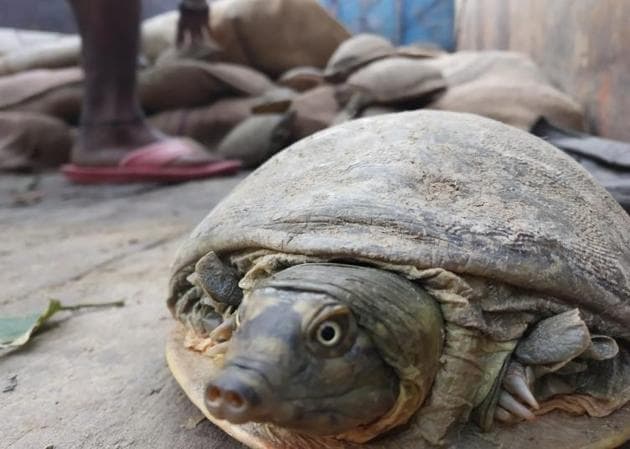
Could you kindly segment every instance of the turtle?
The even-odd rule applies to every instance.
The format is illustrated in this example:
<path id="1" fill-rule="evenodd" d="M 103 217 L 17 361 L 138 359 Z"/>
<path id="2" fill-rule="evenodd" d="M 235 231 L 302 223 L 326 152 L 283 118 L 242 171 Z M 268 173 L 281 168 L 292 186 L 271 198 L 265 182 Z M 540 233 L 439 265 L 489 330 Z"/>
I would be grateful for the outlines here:
<path id="1" fill-rule="evenodd" d="M 167 304 L 178 323 L 167 343 L 167 360 L 173 374 L 193 402 L 217 425 L 252 448 L 425 448 L 444 446 L 461 448 L 616 447 L 630 438 L 630 217 L 590 175 L 561 151 L 527 132 L 474 114 L 421 110 L 361 118 L 322 130 L 287 147 L 248 176 L 201 221 L 178 251 L 172 269 Z"/>

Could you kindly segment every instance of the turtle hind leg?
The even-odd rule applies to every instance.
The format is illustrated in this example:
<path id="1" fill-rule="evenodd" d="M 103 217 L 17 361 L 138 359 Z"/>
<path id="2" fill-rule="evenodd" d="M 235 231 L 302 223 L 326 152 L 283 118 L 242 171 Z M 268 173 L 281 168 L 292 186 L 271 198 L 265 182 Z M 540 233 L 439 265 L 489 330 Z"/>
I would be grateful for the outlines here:
<path id="1" fill-rule="evenodd" d="M 511 361 L 508 367 L 502 383 L 502 389 L 499 394 L 497 407 L 495 411 L 495 419 L 502 422 L 512 422 L 520 420 L 534 420 L 535 416 L 528 407 L 536 410 L 539 409 L 539 404 L 535 398 L 531 388 L 533 377 L 530 369 L 515 361 Z"/>
<path id="2" fill-rule="evenodd" d="M 536 419 L 531 410 L 539 410 L 539 404 L 535 397 L 534 390 L 534 383 L 536 378 L 543 374 L 556 371 L 587 350 L 591 345 L 590 334 L 586 325 L 580 317 L 578 309 L 573 309 L 555 316 L 539 321 L 527 336 L 523 338 L 517 347 L 502 382 L 502 389 L 499 394 L 498 407 L 495 413 L 495 419 L 505 422 Z"/>
<path id="3" fill-rule="evenodd" d="M 577 414 L 579 397 L 593 396 L 593 400 L 581 401 L 585 404 L 598 402 L 600 410 L 609 406 L 604 403 L 611 400 L 616 404 L 628 399 L 618 400 L 612 390 L 625 390 L 618 385 L 630 385 L 630 364 L 624 361 L 618 345 L 613 338 L 601 335 L 591 335 L 578 310 L 574 309 L 564 313 L 539 321 L 527 336 L 523 338 L 517 347 L 503 377 L 496 410 L 494 416 L 496 421 L 509 422 L 534 419 L 534 414 L 543 414 L 555 408 L 562 408 L 565 401 L 570 407 L 566 409 Z M 582 413 L 592 414 L 588 407 L 584 407 Z M 549 404 L 551 398 L 553 405 Z"/>

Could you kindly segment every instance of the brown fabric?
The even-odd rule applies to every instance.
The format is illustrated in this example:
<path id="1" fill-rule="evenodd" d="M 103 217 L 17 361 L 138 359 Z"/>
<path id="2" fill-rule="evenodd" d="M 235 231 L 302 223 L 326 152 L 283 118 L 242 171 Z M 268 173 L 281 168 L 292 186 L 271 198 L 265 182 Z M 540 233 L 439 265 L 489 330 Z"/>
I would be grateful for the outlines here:
<path id="1" fill-rule="evenodd" d="M 59 118 L 67 122 L 76 122 L 80 111 L 82 91 L 82 74 L 79 68 L 68 68 L 66 69 L 41 69 L 29 71 L 3 77 L 0 77 L 0 111 L 20 111 L 48 115 Z"/>
<path id="2" fill-rule="evenodd" d="M 70 128 L 61 121 L 52 117 L 30 113 L 8 112 L 0 112 L 0 170 L 11 171 L 22 171 L 46 167 L 53 167 L 68 161 L 73 139 Z"/>
<path id="3" fill-rule="evenodd" d="M 220 0 L 211 4 L 211 34 L 224 49 L 229 61 L 249 65 L 270 75 L 276 77 L 287 70 L 299 66 L 307 66 L 324 67 L 329 58 L 340 43 L 349 37 L 349 33 L 322 7 L 314 0 Z"/>
<path id="4" fill-rule="evenodd" d="M 296 97 L 293 102 L 289 110 L 295 113 L 295 118 L 292 128 L 292 139 L 298 140 L 314 133 L 320 130 L 331 126 L 340 110 L 340 106 L 337 100 L 337 88 L 330 85 L 325 85 L 312 89 Z"/>
<path id="5" fill-rule="evenodd" d="M 261 96 L 257 98 L 255 103 L 252 109 L 254 113 L 283 113 L 287 111 L 293 101 L 298 95 L 298 93 L 292 89 L 284 87 L 279 87 L 270 90 Z"/>
<path id="6" fill-rule="evenodd" d="M 73 85 L 77 85 L 82 82 L 83 76 L 79 68 L 69 68 L 53 70 L 41 69 L 0 77 L 0 109 L 4 109 L 24 102 L 34 97 L 36 97 L 58 88 Z"/>
<path id="7" fill-rule="evenodd" d="M 204 41 L 196 44 L 179 48 L 172 46 L 161 53 L 155 63 L 157 65 L 168 64 L 181 59 L 188 59 L 207 62 L 219 62 L 224 60 L 224 50 L 212 39 L 208 37 Z"/>
<path id="8" fill-rule="evenodd" d="M 398 57 L 390 57 L 372 62 L 354 73 L 347 80 L 348 84 L 368 93 L 376 103 L 391 104 L 414 101 L 413 107 L 420 107 L 428 98 L 445 89 L 446 83 L 439 70 L 432 66 L 422 59 Z"/>
<path id="9" fill-rule="evenodd" d="M 278 80 L 279 84 L 301 92 L 314 88 L 324 83 L 323 73 L 319 68 L 303 66 L 291 69 L 282 74 Z"/>
<path id="10" fill-rule="evenodd" d="M 448 84 L 448 91 L 427 107 L 435 109 L 475 113 L 504 122 L 522 129 L 529 130 L 540 117 L 545 117 L 551 122 L 563 127 L 579 130 L 584 129 L 584 118 L 582 109 L 572 98 L 551 86 L 534 62 L 523 54 L 499 51 L 486 52 L 458 52 L 427 61 L 432 66 L 441 70 Z"/>
<path id="11" fill-rule="evenodd" d="M 353 72 L 366 64 L 375 60 L 387 57 L 395 54 L 396 50 L 392 44 L 388 40 L 383 37 L 378 35 L 365 33 L 356 35 L 343 42 L 334 52 L 327 63 L 324 75 L 331 81 L 339 82 L 344 80 Z"/>
<path id="12" fill-rule="evenodd" d="M 59 38 L 51 42 L 43 42 L 39 44 L 16 49 L 0 56 L 0 75 L 5 75 L 40 68 L 56 68 L 73 66 L 77 66 L 80 48 L 80 40 L 78 36 L 72 35 Z"/>
<path id="13" fill-rule="evenodd" d="M 290 137 L 290 131 L 293 113 L 285 114 L 255 114 L 238 124 L 222 141 L 217 151 L 224 159 L 237 159 L 242 161 L 243 167 L 250 168 L 258 166 L 287 145 Z"/>
<path id="14" fill-rule="evenodd" d="M 151 124 L 169 135 L 186 136 L 194 139 L 202 144 L 211 151 L 216 149 L 223 138 L 238 124 L 251 116 L 251 107 L 257 99 L 251 98 L 227 98 L 218 101 L 209 106 L 187 109 L 170 110 L 152 116 L 149 120 Z"/>
<path id="15" fill-rule="evenodd" d="M 208 63 L 186 60 L 180 60 L 171 63 L 153 67 L 141 73 L 139 79 L 139 92 L 142 104 L 147 112 L 162 111 L 172 109 L 188 108 L 210 104 L 213 100 L 229 94 L 252 95 L 260 95 L 274 86 L 272 82 L 264 75 L 247 67 L 233 64 L 221 63 Z"/>
<path id="16" fill-rule="evenodd" d="M 13 51 L 47 43 L 69 36 L 69 35 L 60 33 L 28 30 L 12 28 L 0 28 L 0 55 L 2 55 L 13 52 Z"/>
<path id="17" fill-rule="evenodd" d="M 163 52 L 168 51 L 175 46 L 176 33 L 179 16 L 178 11 L 169 11 L 143 21 L 141 27 L 141 42 L 140 40 L 141 54 L 151 63 L 153 63 L 159 58 Z"/>

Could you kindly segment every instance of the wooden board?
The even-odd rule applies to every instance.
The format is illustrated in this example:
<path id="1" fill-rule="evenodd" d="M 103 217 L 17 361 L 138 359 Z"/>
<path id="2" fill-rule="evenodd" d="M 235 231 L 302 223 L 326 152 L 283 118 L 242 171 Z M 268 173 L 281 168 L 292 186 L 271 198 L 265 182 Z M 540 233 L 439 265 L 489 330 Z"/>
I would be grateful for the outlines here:
<path id="1" fill-rule="evenodd" d="M 574 417 L 563 413 L 556 412 L 540 417 L 534 422 L 523 423 L 513 426 L 502 426 L 489 433 L 481 433 L 475 425 L 469 425 L 463 429 L 453 447 L 459 449 L 610 449 L 618 447 L 630 439 L 630 404 L 607 418 Z M 204 386 L 215 369 L 212 360 L 183 347 L 184 328 L 177 324 L 169 336 L 166 347 L 167 362 L 173 374 L 192 402 L 203 412 L 206 417 L 233 437 L 254 449 L 317 449 L 321 448 L 348 449 L 430 449 L 430 446 L 423 442 L 408 429 L 400 431 L 381 439 L 362 445 L 345 443 L 329 438 L 313 439 L 296 435 L 285 431 L 252 424 L 236 425 L 214 418 L 204 406 Z"/>
<path id="2" fill-rule="evenodd" d="M 630 128 L 627 123 L 630 112 L 630 44 L 630 0 L 457 0 L 457 45 L 459 50 L 511 50 L 527 53 L 539 64 L 552 83 L 573 97 L 584 107 L 591 130 L 595 133 L 613 139 L 630 141 Z"/>

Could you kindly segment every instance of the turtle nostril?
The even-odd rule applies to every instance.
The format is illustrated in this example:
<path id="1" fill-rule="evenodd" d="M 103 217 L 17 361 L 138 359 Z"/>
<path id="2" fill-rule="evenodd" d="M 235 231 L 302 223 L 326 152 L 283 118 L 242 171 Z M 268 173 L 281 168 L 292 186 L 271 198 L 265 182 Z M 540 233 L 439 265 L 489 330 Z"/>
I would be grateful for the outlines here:
<path id="1" fill-rule="evenodd" d="M 242 409 L 245 405 L 245 401 L 242 396 L 238 393 L 234 391 L 227 391 L 225 395 L 225 401 L 234 409 L 239 410 L 237 409 Z"/>
<path id="2" fill-rule="evenodd" d="M 215 404 L 220 401 L 222 394 L 221 390 L 218 387 L 214 386 L 210 386 L 209 388 L 208 386 L 206 393 L 207 399 L 210 403 Z"/>

